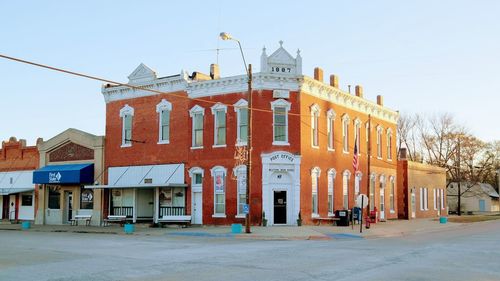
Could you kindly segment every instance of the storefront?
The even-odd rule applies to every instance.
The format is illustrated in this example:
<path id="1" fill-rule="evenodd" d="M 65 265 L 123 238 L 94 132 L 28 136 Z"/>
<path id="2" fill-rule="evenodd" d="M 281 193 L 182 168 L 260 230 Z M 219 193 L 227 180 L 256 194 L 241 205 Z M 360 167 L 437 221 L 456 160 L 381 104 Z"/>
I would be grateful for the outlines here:
<path id="1" fill-rule="evenodd" d="M 186 189 L 187 185 L 184 182 L 184 164 L 167 164 L 163 165 L 156 165 L 113 167 L 108 168 L 108 185 L 89 185 L 84 188 L 91 190 L 96 190 L 100 189 L 107 190 L 109 197 L 108 215 L 116 216 L 125 216 L 133 222 L 152 222 L 156 223 L 163 218 L 169 216 L 185 216 L 191 211 L 186 209 L 187 203 Z"/>
<path id="2" fill-rule="evenodd" d="M 33 183 L 38 184 L 37 213 L 35 224 L 67 224 L 77 215 L 91 216 L 90 225 L 100 225 L 102 221 L 102 192 L 85 189 L 85 185 L 99 184 L 102 177 L 104 138 L 74 129 L 69 129 L 38 145 L 38 149 L 40 153 L 40 168 L 33 173 Z"/>
<path id="3" fill-rule="evenodd" d="M 34 185 L 31 180 L 32 179 L 33 171 L 13 171 L 9 172 L 0 172 L 0 218 L 12 221 L 25 220 L 34 221 L 35 211 L 34 203 L 35 203 Z"/>
<path id="4" fill-rule="evenodd" d="M 33 173 L 33 183 L 39 185 L 41 197 L 45 198 L 43 204 L 44 224 L 65 224 L 71 222 L 75 215 L 93 215 L 94 203 L 94 195 L 92 190 L 87 190 L 82 187 L 86 184 L 91 184 L 94 179 L 94 163 L 85 163 L 83 164 L 49 165 L 39 169 Z"/>

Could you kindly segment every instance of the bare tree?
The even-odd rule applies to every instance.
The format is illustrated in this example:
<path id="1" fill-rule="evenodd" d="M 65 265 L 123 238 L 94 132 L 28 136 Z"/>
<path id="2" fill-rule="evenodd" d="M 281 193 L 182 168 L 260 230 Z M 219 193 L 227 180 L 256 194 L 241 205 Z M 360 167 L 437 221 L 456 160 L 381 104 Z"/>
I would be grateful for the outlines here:
<path id="1" fill-rule="evenodd" d="M 417 131 L 416 128 L 417 124 L 419 124 L 421 119 L 419 115 L 402 114 L 398 120 L 397 129 L 397 143 L 398 159 L 401 148 L 406 148 L 407 152 L 407 156 L 408 160 L 413 161 L 420 161 L 419 157 L 418 148 L 419 144 Z"/>

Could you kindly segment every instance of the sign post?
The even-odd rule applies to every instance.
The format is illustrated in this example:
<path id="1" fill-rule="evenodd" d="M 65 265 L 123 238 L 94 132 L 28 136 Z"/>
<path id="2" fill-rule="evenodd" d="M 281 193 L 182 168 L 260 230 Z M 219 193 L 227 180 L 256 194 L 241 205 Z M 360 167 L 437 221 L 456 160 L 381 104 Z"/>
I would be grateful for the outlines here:
<path id="1" fill-rule="evenodd" d="M 364 194 L 360 194 L 357 198 L 356 201 L 356 205 L 359 206 L 360 210 L 359 218 L 360 224 L 360 233 L 362 233 L 362 229 L 363 221 L 362 222 L 363 214 L 363 209 L 367 207 L 369 202 L 369 201 L 368 197 Z"/>

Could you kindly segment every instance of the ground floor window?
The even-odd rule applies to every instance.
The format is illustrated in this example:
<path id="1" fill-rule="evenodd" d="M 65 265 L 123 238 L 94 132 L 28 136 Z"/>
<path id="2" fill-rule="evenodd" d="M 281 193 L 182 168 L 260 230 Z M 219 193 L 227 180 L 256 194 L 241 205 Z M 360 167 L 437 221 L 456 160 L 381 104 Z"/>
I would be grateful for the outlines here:
<path id="1" fill-rule="evenodd" d="M 83 189 L 83 186 L 81 190 L 80 203 L 80 209 L 93 209 L 94 199 L 94 197 L 93 190 L 89 189 Z"/>
<path id="2" fill-rule="evenodd" d="M 218 215 L 225 216 L 225 194 L 226 188 L 225 190 L 226 184 L 226 169 L 220 166 L 217 166 L 212 169 L 212 173 L 214 190 L 214 215 Z"/>
<path id="3" fill-rule="evenodd" d="M 133 205 L 134 189 L 113 189 L 111 193 L 112 197 L 111 204 L 112 202 L 111 211 L 111 215 L 124 215 L 128 217 L 133 217 Z"/>
<path id="4" fill-rule="evenodd" d="M 32 206 L 33 200 L 33 196 L 30 194 L 23 194 L 21 198 L 21 205 L 24 206 Z"/>
<path id="5" fill-rule="evenodd" d="M 60 209 L 60 193 L 59 188 L 54 186 L 50 186 L 49 189 L 48 208 L 51 209 Z"/>

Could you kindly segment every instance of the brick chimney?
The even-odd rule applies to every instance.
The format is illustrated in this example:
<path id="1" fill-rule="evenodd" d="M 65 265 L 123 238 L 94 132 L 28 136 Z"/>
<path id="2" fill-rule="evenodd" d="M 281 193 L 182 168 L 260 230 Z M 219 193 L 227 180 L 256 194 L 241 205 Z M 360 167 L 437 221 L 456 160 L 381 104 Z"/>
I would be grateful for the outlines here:
<path id="1" fill-rule="evenodd" d="M 330 75 L 330 86 L 337 88 L 338 88 L 339 84 L 338 83 L 338 76 L 334 75 Z"/>
<path id="2" fill-rule="evenodd" d="M 377 95 L 377 104 L 381 106 L 383 106 L 383 96 L 381 95 Z"/>
<path id="3" fill-rule="evenodd" d="M 314 69 L 314 79 L 318 81 L 323 82 L 323 70 L 321 68 L 317 67 L 315 68 Z"/>
<path id="4" fill-rule="evenodd" d="M 356 85 L 355 88 L 355 93 L 357 97 L 363 98 L 363 87 L 360 85 Z"/>
<path id="5" fill-rule="evenodd" d="M 407 149 L 405 148 L 400 148 L 399 151 L 399 160 L 407 160 Z"/>
<path id="6" fill-rule="evenodd" d="M 219 65 L 217 64 L 211 64 L 210 67 L 210 76 L 213 80 L 218 79 L 220 79 L 220 72 Z"/>

